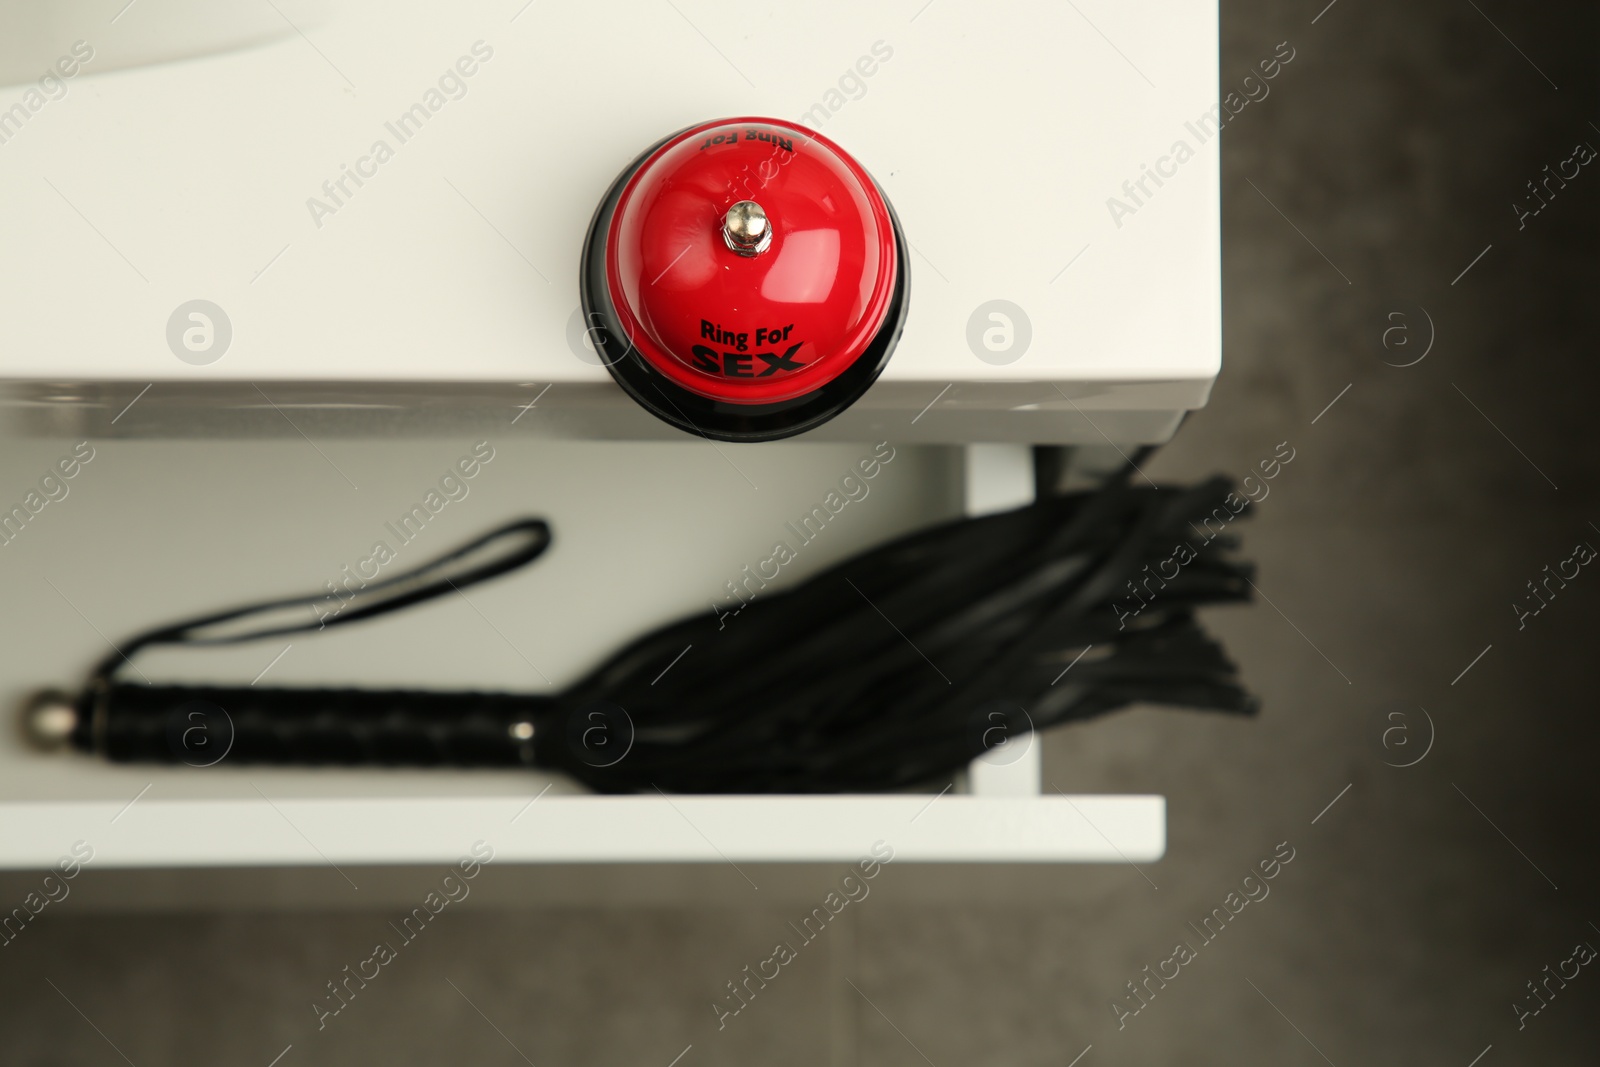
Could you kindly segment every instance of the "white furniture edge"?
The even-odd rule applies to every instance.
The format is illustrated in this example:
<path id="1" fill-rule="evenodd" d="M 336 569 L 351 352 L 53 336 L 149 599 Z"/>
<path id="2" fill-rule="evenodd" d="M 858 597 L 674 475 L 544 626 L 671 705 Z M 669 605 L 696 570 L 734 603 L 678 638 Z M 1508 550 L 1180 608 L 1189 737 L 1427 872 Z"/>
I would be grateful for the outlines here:
<path id="1" fill-rule="evenodd" d="M 988 798 L 945 794 L 876 796 L 626 796 L 514 798 L 397 798 L 258 800 L 16 803 L 0 804 L 0 869 L 49 868 L 81 841 L 94 851 L 89 868 L 335 866 L 454 863 L 481 841 L 492 848 L 495 863 L 683 863 L 850 862 L 871 855 L 878 841 L 893 849 L 894 862 L 1031 863 L 1154 861 L 1165 848 L 1165 799 L 1158 796 Z"/>

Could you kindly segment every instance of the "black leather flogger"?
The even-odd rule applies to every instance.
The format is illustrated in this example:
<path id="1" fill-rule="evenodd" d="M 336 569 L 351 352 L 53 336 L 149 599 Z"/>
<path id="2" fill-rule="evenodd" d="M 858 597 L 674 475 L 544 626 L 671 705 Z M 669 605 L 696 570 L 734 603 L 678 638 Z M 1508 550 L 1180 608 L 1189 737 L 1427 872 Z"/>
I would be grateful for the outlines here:
<path id="1" fill-rule="evenodd" d="M 239 763 L 519 766 L 562 772 L 603 792 L 766 793 L 873 792 L 936 783 L 987 750 L 1034 730 L 1097 716 L 1133 703 L 1160 703 L 1239 713 L 1256 708 L 1222 649 L 1193 617 L 1199 606 L 1250 600 L 1252 567 L 1233 558 L 1232 522 L 1249 511 L 1222 477 L 1189 488 L 1131 488 L 1121 481 L 1096 492 L 1053 496 L 1010 512 L 942 523 L 854 557 L 784 592 L 763 592 L 732 612 L 701 612 L 636 639 L 566 690 L 549 694 L 151 685 L 117 679 L 131 658 L 147 646 L 232 644 L 344 625 L 432 599 L 526 566 L 549 548 L 551 528 L 538 518 L 515 521 L 408 573 L 366 585 L 335 617 L 317 618 L 322 594 L 262 603 L 158 628 L 132 639 L 96 668 L 79 697 L 44 693 L 29 709 L 32 733 L 116 760 L 180 762 L 198 767 Z M 260 620 L 286 611 L 300 614 L 292 623 Z"/>

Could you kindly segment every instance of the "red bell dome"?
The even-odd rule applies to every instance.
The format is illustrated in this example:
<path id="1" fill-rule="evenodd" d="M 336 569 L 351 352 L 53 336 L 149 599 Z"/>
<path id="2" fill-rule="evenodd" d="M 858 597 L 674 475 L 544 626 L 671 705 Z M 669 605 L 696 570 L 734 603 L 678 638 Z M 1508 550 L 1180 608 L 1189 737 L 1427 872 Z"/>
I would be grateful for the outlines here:
<path id="1" fill-rule="evenodd" d="M 903 325 L 908 284 L 903 238 L 889 204 L 867 171 L 829 140 L 799 126 L 770 119 L 739 118 L 702 124 L 677 133 L 643 155 L 617 180 L 595 216 L 584 258 L 582 283 L 592 336 L 617 381 L 653 413 L 687 430 L 730 440 L 757 440 L 788 436 L 826 421 L 865 391 L 883 367 Z"/>

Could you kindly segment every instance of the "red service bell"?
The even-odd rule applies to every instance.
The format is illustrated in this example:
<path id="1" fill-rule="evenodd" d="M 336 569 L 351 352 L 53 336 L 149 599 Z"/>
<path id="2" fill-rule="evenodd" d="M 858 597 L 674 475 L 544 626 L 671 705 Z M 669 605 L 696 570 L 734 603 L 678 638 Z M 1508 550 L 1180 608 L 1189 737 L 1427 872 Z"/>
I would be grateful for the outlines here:
<path id="1" fill-rule="evenodd" d="M 670 136 L 643 153 L 615 180 L 592 220 L 581 266 L 582 300 L 590 337 L 616 382 L 647 410 L 682 430 L 723 441 L 761 441 L 793 436 L 827 421 L 861 396 L 883 369 L 901 332 L 909 303 L 906 241 L 887 198 L 864 168 L 831 141 L 798 125 L 766 118 L 735 118 L 699 124 Z"/>

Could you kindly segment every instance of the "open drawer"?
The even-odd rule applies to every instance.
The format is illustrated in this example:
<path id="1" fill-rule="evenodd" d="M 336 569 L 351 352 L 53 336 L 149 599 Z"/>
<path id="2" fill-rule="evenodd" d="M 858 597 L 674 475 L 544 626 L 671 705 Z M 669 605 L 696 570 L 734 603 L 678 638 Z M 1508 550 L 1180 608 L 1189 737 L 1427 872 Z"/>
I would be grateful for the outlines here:
<path id="1" fill-rule="evenodd" d="M 948 517 L 1012 507 L 1031 499 L 1034 479 L 1027 447 L 573 442 L 530 439 L 512 422 L 528 416 L 513 409 L 502 423 L 458 440 L 283 437 L 210 443 L 95 439 L 75 476 L 0 548 L 0 594 L 8 623 L 0 652 L 0 700 L 9 715 L 37 688 L 74 686 L 90 664 L 126 635 L 163 620 L 330 583 L 381 539 L 414 564 L 519 514 L 546 516 L 556 531 L 554 548 L 530 569 L 431 605 L 322 636 L 202 651 L 156 651 L 138 662 L 148 679 L 528 691 L 560 688 L 630 637 L 687 613 L 735 608 L 731 584 L 780 541 L 799 545 L 774 586 L 795 582 L 880 541 Z M 560 777 L 522 771 L 385 769 L 116 765 L 85 755 L 36 752 L 13 728 L 0 735 L 0 869 L 50 867 L 79 840 L 93 845 L 95 868 L 244 867 L 453 863 L 479 839 L 492 842 L 497 861 L 517 863 L 852 862 L 886 839 L 901 862 L 1148 862 L 1165 851 L 1163 797 L 1040 795 L 1039 744 L 1019 737 L 938 790 L 913 795 L 800 797 L 594 796 Z M 77 441 L 10 440 L 0 461 L 0 491 L 21 500 Z M 880 473 L 806 541 L 793 527 L 862 457 L 880 457 Z M 394 525 L 474 448 L 482 463 L 408 541 Z"/>

